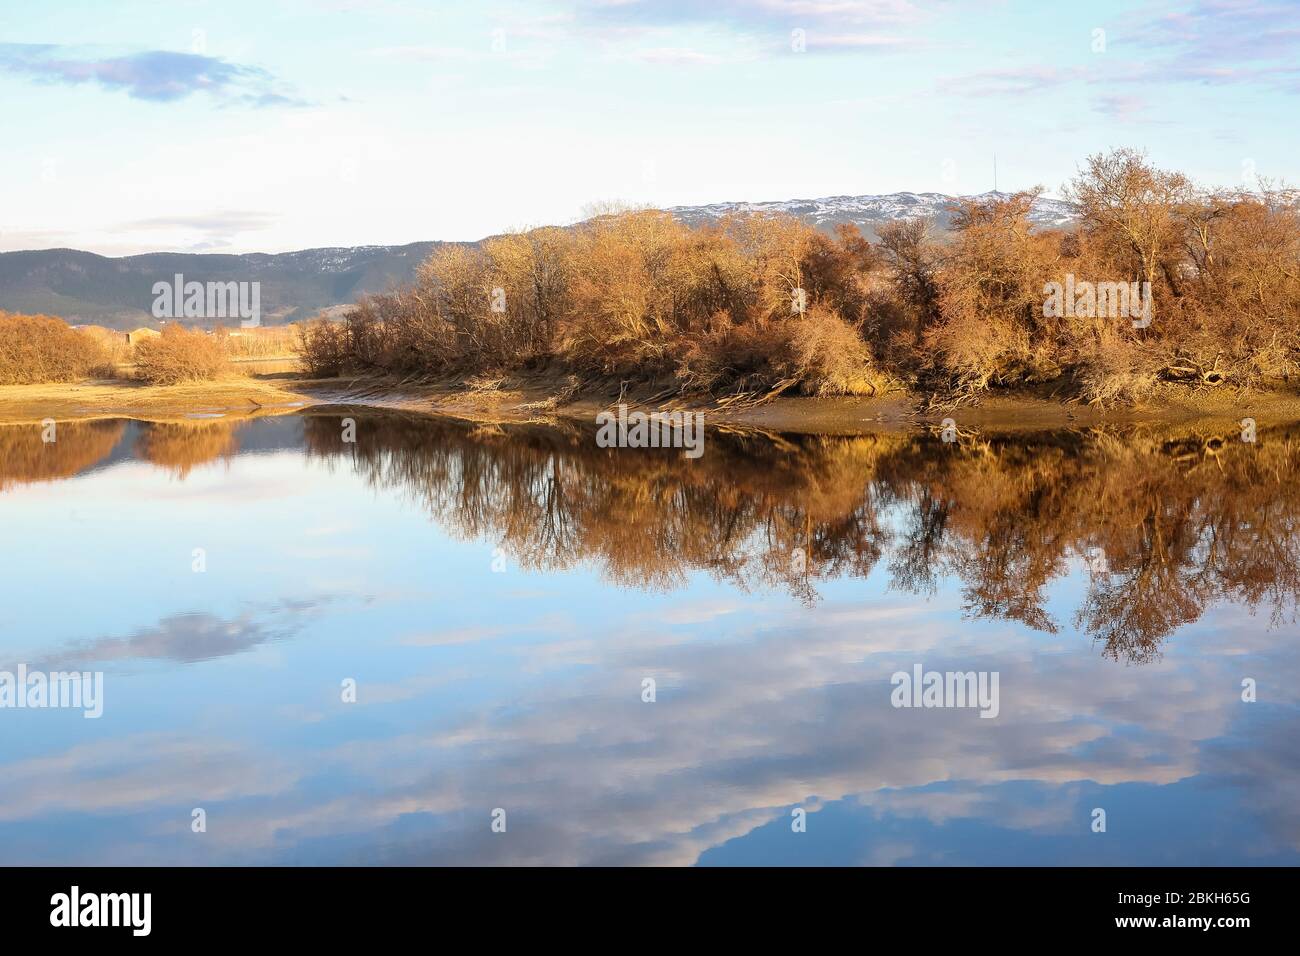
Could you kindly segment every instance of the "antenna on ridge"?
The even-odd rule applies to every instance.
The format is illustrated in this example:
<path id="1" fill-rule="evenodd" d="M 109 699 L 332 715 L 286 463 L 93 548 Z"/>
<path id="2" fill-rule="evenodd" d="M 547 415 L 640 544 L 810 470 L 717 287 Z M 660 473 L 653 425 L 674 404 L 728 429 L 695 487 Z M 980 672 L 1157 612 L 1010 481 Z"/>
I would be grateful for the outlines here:
<path id="1" fill-rule="evenodd" d="M 998 189 L 997 180 L 997 162 L 996 153 L 993 154 L 993 191 L 996 193 Z"/>

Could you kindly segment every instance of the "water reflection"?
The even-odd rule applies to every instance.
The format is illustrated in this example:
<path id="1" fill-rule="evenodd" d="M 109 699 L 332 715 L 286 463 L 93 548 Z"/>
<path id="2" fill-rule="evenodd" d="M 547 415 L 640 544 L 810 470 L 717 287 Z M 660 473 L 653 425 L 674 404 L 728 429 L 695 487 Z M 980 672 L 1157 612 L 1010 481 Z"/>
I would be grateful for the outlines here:
<path id="1" fill-rule="evenodd" d="M 547 573 L 594 561 L 614 584 L 662 591 L 682 586 L 689 572 L 703 570 L 741 591 L 777 587 L 813 606 L 822 581 L 869 575 L 883 560 L 892 587 L 917 596 L 931 593 L 944 576 L 960 580 L 967 616 L 1018 621 L 1037 631 L 1056 634 L 1061 625 L 1045 607 L 1045 591 L 1054 580 L 1086 568 L 1089 584 L 1073 614 L 1072 626 L 1099 640 L 1108 657 L 1141 663 L 1154 658 L 1167 638 L 1219 600 L 1265 611 L 1273 623 L 1292 619 L 1300 589 L 1300 431 L 1262 430 L 1254 443 L 1140 428 L 993 436 L 949 444 L 928 433 L 833 437 L 713 433 L 705 457 L 693 461 L 674 451 L 598 449 L 591 430 L 572 424 L 553 426 L 479 426 L 412 415 L 370 413 L 354 442 L 345 442 L 341 416 L 312 414 L 297 420 L 309 456 L 354 467 L 376 490 L 402 493 L 458 538 L 499 541 L 524 567 Z M 35 426 L 0 427 L 0 487 L 72 477 L 110 458 L 128 426 L 120 420 L 59 425 L 58 442 L 46 444 Z M 181 423 L 135 423 L 134 454 L 182 480 L 197 466 L 233 459 L 248 421 L 197 421 Z"/>
<path id="2" fill-rule="evenodd" d="M 311 455 L 349 461 L 377 489 L 401 491 L 458 537 L 500 540 L 527 567 L 547 571 L 595 560 L 613 582 L 644 588 L 673 588 L 692 570 L 704 570 L 738 588 L 782 587 L 809 605 L 817 601 L 820 581 L 866 576 L 884 560 L 892 587 L 914 594 L 930 594 L 945 575 L 961 580 L 966 615 L 1011 620 L 1053 634 L 1061 627 L 1044 606 L 1050 582 L 1086 565 L 1090 580 L 1073 625 L 1099 640 L 1108 656 L 1133 662 L 1151 661 L 1166 638 L 1219 600 L 1265 610 L 1275 623 L 1293 615 L 1300 588 L 1300 442 L 1293 430 L 1262 431 L 1254 445 L 1215 436 L 1173 438 L 1143 429 L 990 437 L 952 445 L 929 435 L 878 435 L 850 438 L 713 434 L 705 457 L 695 462 L 671 451 L 600 449 L 582 428 L 483 428 L 392 415 L 369 423 L 350 445 L 335 418 L 308 417 L 304 436 Z"/>
<path id="3" fill-rule="evenodd" d="M 586 427 L 489 427 L 356 410 L 237 421 L 64 423 L 55 446 L 41 444 L 39 426 L 0 427 L 0 517 L 7 559 L 0 605 L 0 667 L 106 670 L 104 717 L 0 710 L 0 863 L 1292 863 L 1300 858 L 1300 658 L 1295 640 L 1298 436 L 1289 429 L 1261 430 L 1254 445 L 1156 428 L 984 437 L 952 446 L 924 433 L 835 438 L 710 433 L 702 459 L 651 450 L 599 450 Z M 922 661 L 928 668 L 999 671 L 1003 706 L 996 721 L 957 711 L 899 711 L 889 705 L 889 674 Z M 494 807 L 510 811 L 507 838 L 489 829 Z M 791 807 L 809 810 L 807 834 L 790 832 Z M 190 832 L 190 810 L 208 810 L 207 837 Z M 1090 811 L 1108 810 L 1110 833 L 1090 833 Z M 511 554 L 509 573 L 492 573 L 493 547 Z M 1241 701 L 1242 678 L 1259 681 L 1258 703 Z M 358 681 L 358 703 L 340 702 L 342 679 Z M 645 676 L 659 682 L 653 706 L 639 699 Z M 193 548 L 206 549 L 207 572 L 191 573 Z M 356 443 L 343 442 L 343 416 L 356 418 Z"/>
<path id="4" fill-rule="evenodd" d="M 58 427 L 54 441 L 45 441 L 43 425 L 23 425 L 0 426 L 0 493 L 18 485 L 73 477 L 103 461 L 118 443 L 127 425 L 121 421 L 94 421 L 82 423 L 66 423 Z"/>
<path id="5" fill-rule="evenodd" d="M 136 452 L 139 457 L 154 464 L 168 469 L 181 478 L 187 476 L 194 467 L 216 461 L 232 459 L 237 450 L 236 425 L 228 422 L 214 421 L 180 423 L 152 423 L 145 428 L 136 446 Z"/>

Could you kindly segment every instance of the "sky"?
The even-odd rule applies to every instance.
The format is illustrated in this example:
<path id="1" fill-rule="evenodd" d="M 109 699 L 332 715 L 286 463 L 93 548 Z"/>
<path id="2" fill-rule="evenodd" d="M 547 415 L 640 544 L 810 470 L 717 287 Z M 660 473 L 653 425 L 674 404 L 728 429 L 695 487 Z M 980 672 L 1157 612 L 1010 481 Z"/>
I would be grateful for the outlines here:
<path id="1" fill-rule="evenodd" d="M 1300 182 L 1300 4 L 1293 0 L 1057 3 L 974 0 L 588 0 L 560 3 L 418 3 L 413 0 L 87 0 L 0 0 L 0 101 L 6 135 L 0 154 L 0 251 L 72 247 L 114 256 L 148 252 L 278 252 L 312 247 L 475 239 L 508 230 L 576 221 L 593 202 L 616 201 L 661 206 L 917 191 L 969 194 L 992 189 L 994 156 L 1001 190 L 1041 186 L 1055 195 L 1089 153 L 1129 145 L 1209 186 L 1255 186 L 1261 178 Z"/>

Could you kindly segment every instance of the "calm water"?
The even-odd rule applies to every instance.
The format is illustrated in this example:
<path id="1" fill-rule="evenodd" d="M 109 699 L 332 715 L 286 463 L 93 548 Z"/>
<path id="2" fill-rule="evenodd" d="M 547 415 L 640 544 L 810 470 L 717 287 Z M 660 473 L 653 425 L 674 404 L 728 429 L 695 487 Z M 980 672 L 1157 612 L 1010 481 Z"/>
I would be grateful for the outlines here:
<path id="1" fill-rule="evenodd" d="M 0 594 L 0 670 L 103 672 L 103 717 L 87 720 L 79 709 L 0 709 L 0 863 L 1090 864 L 1295 864 L 1300 856 L 1300 650 L 1293 614 L 1300 583 L 1300 433 L 1261 430 L 1256 444 L 1157 434 L 1054 434 L 946 445 L 934 437 L 784 438 L 711 434 L 699 460 L 660 450 L 599 450 L 589 429 L 485 428 L 356 411 L 356 443 L 345 443 L 339 414 L 164 426 L 125 421 L 60 426 L 57 443 L 43 445 L 38 426 L 0 428 L 0 521 L 5 565 Z M 925 669 L 998 675 L 998 710 L 893 707 L 892 674 Z M 496 809 L 505 810 L 506 833 L 492 831 Z"/>

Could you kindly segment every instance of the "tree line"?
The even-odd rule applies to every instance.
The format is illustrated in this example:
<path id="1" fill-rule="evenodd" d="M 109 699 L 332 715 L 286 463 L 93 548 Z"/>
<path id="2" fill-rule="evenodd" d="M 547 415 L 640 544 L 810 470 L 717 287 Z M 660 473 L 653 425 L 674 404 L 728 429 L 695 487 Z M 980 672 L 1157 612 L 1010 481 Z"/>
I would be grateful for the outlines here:
<path id="1" fill-rule="evenodd" d="M 1234 190 L 1199 188 L 1181 173 L 1159 169 L 1136 151 L 1123 149 L 1090 157 L 1064 192 L 1077 217 L 1069 228 L 1039 228 L 1029 215 L 1041 190 L 956 200 L 947 236 L 920 219 L 885 224 L 874 242 L 850 224 L 825 234 L 791 217 L 749 214 L 691 229 L 660 210 L 616 210 L 571 227 L 549 227 L 441 248 L 419 267 L 415 281 L 393 292 L 363 298 L 343 321 L 304 326 L 301 345 L 307 367 L 316 374 L 368 371 L 469 380 L 542 372 L 564 376 L 577 388 L 633 382 L 662 385 L 670 391 L 714 394 L 873 394 L 910 387 L 960 397 L 995 388 L 1053 382 L 1058 392 L 1097 402 L 1132 401 L 1174 382 L 1201 386 L 1277 384 L 1294 376 L 1300 356 L 1300 196 L 1271 184 Z"/>

